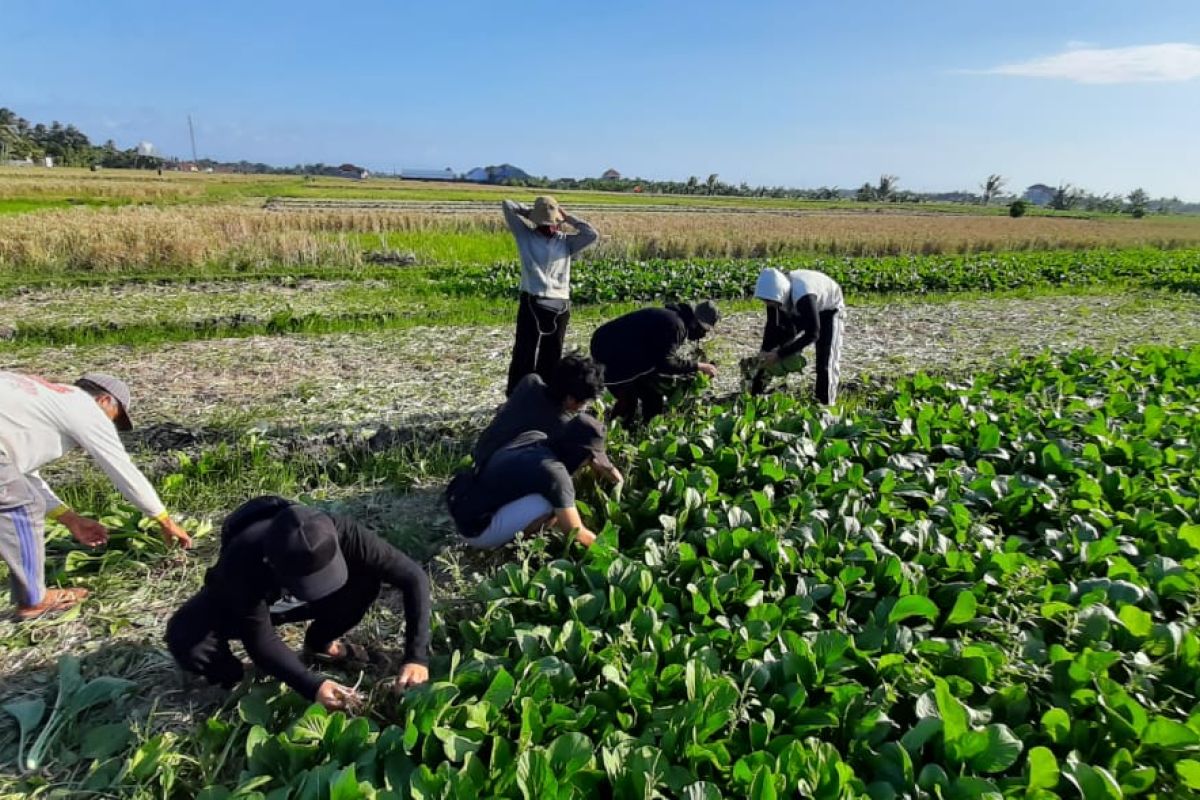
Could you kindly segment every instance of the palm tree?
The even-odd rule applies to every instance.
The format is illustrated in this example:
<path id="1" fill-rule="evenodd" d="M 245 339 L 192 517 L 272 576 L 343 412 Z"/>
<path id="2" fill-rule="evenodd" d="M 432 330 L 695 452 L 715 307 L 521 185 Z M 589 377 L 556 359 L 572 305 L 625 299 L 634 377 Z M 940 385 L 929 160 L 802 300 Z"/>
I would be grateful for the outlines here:
<path id="1" fill-rule="evenodd" d="M 986 205 L 1000 192 L 1006 183 L 1006 179 L 1002 176 L 998 174 L 991 174 L 981 186 L 983 190 L 983 204 Z"/>
<path id="2" fill-rule="evenodd" d="M 687 193 L 690 194 L 695 194 L 698 188 L 699 180 L 697 176 L 690 176 L 687 181 L 686 185 Z"/>
<path id="3" fill-rule="evenodd" d="M 1068 210 L 1074 207 L 1078 201 L 1079 195 L 1076 189 L 1069 184 L 1060 184 L 1056 190 L 1050 203 L 1050 207 L 1055 210 Z"/>
<path id="4" fill-rule="evenodd" d="M 709 175 L 706 181 L 706 186 L 707 194 L 711 195 L 715 194 L 718 182 L 718 174 L 714 173 Z"/>
<path id="5" fill-rule="evenodd" d="M 898 176 L 883 173 L 880 177 L 878 186 L 875 191 L 877 199 L 881 201 L 887 201 L 891 199 L 895 192 L 896 186 L 899 180 Z"/>

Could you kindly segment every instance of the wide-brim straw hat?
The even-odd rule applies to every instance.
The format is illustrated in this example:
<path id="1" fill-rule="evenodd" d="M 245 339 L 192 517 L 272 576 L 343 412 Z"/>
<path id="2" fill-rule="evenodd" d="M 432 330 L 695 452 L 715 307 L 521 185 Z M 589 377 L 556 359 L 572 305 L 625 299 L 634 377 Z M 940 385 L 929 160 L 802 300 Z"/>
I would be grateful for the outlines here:
<path id="1" fill-rule="evenodd" d="M 564 221 L 565 217 L 556 199 L 551 196 L 540 196 L 535 199 L 529 218 L 532 223 L 537 226 L 549 226 L 559 224 Z"/>

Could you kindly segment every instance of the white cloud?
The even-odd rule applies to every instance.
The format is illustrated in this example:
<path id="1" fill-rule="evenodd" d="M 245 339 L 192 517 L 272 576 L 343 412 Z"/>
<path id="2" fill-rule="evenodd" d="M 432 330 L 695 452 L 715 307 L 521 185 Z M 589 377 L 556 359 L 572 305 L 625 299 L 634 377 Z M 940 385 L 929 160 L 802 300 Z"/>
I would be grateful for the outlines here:
<path id="1" fill-rule="evenodd" d="M 1089 84 L 1112 84 L 1150 82 L 1178 82 L 1200 78 L 1200 45 L 1180 43 L 1162 44 L 1113 48 L 1070 47 L 1063 53 L 997 66 L 982 73 L 1023 77 L 1060 79 Z"/>

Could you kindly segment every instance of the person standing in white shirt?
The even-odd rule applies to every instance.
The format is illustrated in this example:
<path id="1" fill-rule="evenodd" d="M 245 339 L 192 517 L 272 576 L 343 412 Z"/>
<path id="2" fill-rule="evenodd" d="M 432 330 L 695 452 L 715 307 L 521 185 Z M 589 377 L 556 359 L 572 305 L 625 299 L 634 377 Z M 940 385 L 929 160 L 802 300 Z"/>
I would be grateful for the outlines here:
<path id="1" fill-rule="evenodd" d="M 755 290 L 756 298 L 763 300 L 767 307 L 767 317 L 761 350 L 750 390 L 752 394 L 760 394 L 765 390 L 768 378 L 797 370 L 803 364 L 798 354 L 810 344 L 815 344 L 816 376 L 815 394 L 818 402 L 827 405 L 836 402 L 840 376 L 840 359 L 843 329 L 846 310 L 841 286 L 827 274 L 812 270 L 796 270 L 786 274 L 775 268 L 766 268 L 760 273 Z"/>
<path id="2" fill-rule="evenodd" d="M 109 534 L 105 526 L 68 508 L 39 475 L 38 470 L 76 447 L 84 448 L 129 502 L 158 522 L 165 540 L 190 548 L 192 539 L 169 515 L 154 488 L 132 463 L 116 431 L 132 429 L 129 417 L 130 393 L 127 384 L 108 374 L 87 373 L 72 386 L 54 383 L 36 376 L 0 371 L 0 555 L 9 566 L 12 597 L 17 606 L 17 619 L 29 619 L 71 608 L 88 595 L 84 588 L 46 589 L 44 574 L 44 522 L 47 517 L 64 525 L 81 544 L 94 547 L 104 544 Z"/>
<path id="3" fill-rule="evenodd" d="M 598 240 L 600 234 L 589 223 L 565 213 L 553 197 L 541 196 L 536 198 L 532 209 L 508 199 L 501 204 L 505 220 L 516 242 L 521 262 L 520 300 L 515 341 L 505 394 L 510 396 L 522 378 L 536 372 L 547 382 L 561 357 L 566 330 L 570 315 L 570 273 L 573 258 Z M 564 221 L 577 230 L 570 235 L 560 228 Z"/>

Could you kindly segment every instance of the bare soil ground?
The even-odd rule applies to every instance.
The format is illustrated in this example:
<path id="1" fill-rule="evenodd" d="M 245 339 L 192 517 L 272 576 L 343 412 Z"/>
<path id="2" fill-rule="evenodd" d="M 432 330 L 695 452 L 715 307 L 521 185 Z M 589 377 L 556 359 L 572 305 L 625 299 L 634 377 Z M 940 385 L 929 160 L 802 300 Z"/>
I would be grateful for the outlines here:
<path id="1" fill-rule="evenodd" d="M 196 425 L 233 418 L 252 424 L 331 428 L 380 425 L 407 426 L 484 413 L 500 403 L 513 332 L 507 327 L 424 327 L 367 334 L 269 336 L 146 346 L 75 346 L 20 349 L 0 356 L 0 368 L 32 371 L 64 379 L 88 369 L 107 370 L 124 375 L 132 382 L 139 420 L 145 423 L 172 422 Z M 1012 299 L 976 299 L 939 303 L 904 302 L 851 308 L 846 326 L 842 373 L 847 380 L 905 374 L 918 369 L 955 372 L 990 364 L 1012 353 L 1091 346 L 1108 349 L 1146 343 L 1194 342 L 1200 334 L 1200 305 L 1192 298 L 1153 294 Z M 733 391 L 738 384 L 737 359 L 757 350 L 762 320 L 757 312 L 730 314 L 704 346 L 721 371 L 716 388 Z M 585 348 L 595 323 L 579 322 L 571 325 L 567 345 Z"/>

